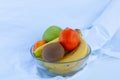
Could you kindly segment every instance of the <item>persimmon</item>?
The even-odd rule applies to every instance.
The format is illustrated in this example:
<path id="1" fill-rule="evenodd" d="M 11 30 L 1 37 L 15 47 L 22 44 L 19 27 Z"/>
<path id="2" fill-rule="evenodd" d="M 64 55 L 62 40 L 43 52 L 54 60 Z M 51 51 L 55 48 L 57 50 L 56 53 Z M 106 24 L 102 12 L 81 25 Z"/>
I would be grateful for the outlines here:
<path id="1" fill-rule="evenodd" d="M 74 31 L 76 30 L 69 28 L 64 29 L 60 34 L 59 39 L 60 42 L 66 50 L 71 50 L 75 49 L 78 45 L 80 41 L 79 37 L 79 33 L 78 35 L 77 31 Z"/>

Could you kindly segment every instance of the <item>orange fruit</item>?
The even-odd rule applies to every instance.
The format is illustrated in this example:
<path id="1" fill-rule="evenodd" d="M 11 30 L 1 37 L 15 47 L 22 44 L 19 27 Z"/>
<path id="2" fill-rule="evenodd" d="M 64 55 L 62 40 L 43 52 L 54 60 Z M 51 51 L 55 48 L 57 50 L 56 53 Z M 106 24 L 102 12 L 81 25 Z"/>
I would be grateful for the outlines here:
<path id="1" fill-rule="evenodd" d="M 43 40 L 40 40 L 36 42 L 34 46 L 33 51 L 34 51 L 40 46 L 41 46 L 47 42 Z"/>

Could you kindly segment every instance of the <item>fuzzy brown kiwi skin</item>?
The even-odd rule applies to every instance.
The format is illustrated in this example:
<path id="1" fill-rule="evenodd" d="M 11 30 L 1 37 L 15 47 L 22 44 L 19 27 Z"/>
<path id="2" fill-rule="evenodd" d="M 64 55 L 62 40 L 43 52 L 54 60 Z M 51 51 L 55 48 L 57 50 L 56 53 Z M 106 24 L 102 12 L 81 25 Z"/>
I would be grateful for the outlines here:
<path id="1" fill-rule="evenodd" d="M 45 61 L 50 62 L 55 62 L 60 59 L 64 57 L 65 51 L 62 45 L 58 42 L 54 42 L 52 43 L 51 43 L 45 46 L 42 51 L 42 56 Z"/>

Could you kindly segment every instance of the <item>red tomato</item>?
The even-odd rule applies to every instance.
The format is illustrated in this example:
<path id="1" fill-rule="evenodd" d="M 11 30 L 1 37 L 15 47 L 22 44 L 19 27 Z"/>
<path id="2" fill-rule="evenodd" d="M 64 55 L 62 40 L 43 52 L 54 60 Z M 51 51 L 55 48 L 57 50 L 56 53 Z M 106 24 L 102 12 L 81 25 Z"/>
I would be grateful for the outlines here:
<path id="1" fill-rule="evenodd" d="M 80 41 L 78 33 L 74 30 L 70 28 L 68 28 L 64 29 L 60 34 L 59 39 L 60 42 L 66 50 L 71 50 L 75 49 L 78 45 Z"/>

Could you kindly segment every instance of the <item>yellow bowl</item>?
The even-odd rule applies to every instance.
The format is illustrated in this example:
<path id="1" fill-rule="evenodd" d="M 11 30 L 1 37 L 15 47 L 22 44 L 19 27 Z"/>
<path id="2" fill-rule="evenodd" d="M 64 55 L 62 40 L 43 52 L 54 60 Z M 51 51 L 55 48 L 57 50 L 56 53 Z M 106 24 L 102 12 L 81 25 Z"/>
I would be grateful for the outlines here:
<path id="1" fill-rule="evenodd" d="M 31 51 L 31 54 L 37 63 L 38 65 L 38 69 L 41 69 L 42 66 L 47 72 L 45 72 L 46 74 L 53 75 L 58 75 L 67 76 L 72 75 L 79 71 L 83 69 L 87 63 L 87 60 L 91 52 L 91 49 L 89 45 L 88 47 L 88 54 L 82 58 L 79 59 L 74 61 L 66 62 L 47 62 L 43 60 L 42 60 L 39 58 L 35 57 L 34 53 L 33 52 L 33 48 L 32 46 L 30 53 Z"/>

